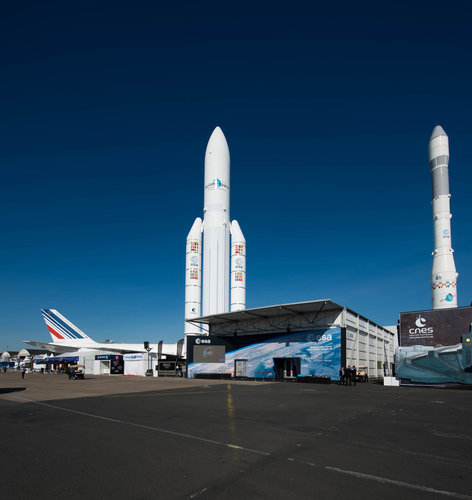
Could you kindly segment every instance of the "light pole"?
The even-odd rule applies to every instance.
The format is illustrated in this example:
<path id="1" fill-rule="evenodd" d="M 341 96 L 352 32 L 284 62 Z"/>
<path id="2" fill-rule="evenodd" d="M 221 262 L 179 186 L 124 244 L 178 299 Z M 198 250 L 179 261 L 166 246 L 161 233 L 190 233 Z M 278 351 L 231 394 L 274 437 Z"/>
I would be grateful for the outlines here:
<path id="1" fill-rule="evenodd" d="M 152 370 L 150 367 L 150 352 L 152 348 L 149 345 L 149 341 L 144 341 L 144 347 L 148 354 L 148 368 L 146 372 L 146 376 L 152 376 Z"/>

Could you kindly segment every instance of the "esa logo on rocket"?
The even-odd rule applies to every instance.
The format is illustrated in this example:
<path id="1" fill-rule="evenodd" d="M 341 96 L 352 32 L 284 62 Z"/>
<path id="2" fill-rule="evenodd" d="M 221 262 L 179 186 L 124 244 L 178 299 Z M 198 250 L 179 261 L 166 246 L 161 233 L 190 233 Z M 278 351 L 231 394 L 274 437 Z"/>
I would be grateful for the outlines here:
<path id="1" fill-rule="evenodd" d="M 205 190 L 212 189 L 216 189 L 214 190 L 221 189 L 228 190 L 229 188 L 228 184 L 222 181 L 218 178 L 213 178 L 212 181 L 205 185 Z"/>

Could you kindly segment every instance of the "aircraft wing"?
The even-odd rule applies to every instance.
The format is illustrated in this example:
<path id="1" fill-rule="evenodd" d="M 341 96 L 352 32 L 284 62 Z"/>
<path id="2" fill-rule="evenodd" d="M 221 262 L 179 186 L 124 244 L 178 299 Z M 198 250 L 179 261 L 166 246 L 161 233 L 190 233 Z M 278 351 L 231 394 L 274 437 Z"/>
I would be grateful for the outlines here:
<path id="1" fill-rule="evenodd" d="M 131 349 L 115 346 L 112 344 L 105 346 L 103 344 L 99 344 L 80 347 L 76 345 L 60 345 L 53 343 L 46 343 L 31 341 L 22 341 L 29 345 L 47 350 L 51 352 L 60 353 L 67 352 L 73 350 L 84 350 L 88 349 L 93 350 L 97 350 L 111 352 L 124 354 L 131 353 L 142 352 L 146 352 L 145 350 Z"/>
<path id="2" fill-rule="evenodd" d="M 101 344 L 93 346 L 87 347 L 84 349 L 90 349 L 109 352 L 125 354 L 132 353 L 143 352 L 143 353 L 147 352 L 145 350 L 131 349 L 124 348 L 120 347 L 113 347 L 113 343 L 108 346 L 104 346 Z"/>
<path id="3" fill-rule="evenodd" d="M 60 353 L 68 351 L 70 351 L 70 347 L 58 345 L 53 343 L 44 343 L 32 341 L 22 341 L 25 343 L 34 347 L 38 347 L 47 350 L 51 352 Z"/>

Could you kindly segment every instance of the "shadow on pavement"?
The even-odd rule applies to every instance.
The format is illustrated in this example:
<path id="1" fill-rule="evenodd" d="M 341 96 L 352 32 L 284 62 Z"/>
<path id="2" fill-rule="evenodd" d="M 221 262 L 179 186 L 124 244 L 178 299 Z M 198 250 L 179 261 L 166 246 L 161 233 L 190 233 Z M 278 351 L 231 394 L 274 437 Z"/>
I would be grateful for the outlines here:
<path id="1" fill-rule="evenodd" d="M 18 388 L 0 388 L 0 394 L 4 394 L 13 392 L 17 392 L 26 390 L 26 387 L 22 387 Z"/>

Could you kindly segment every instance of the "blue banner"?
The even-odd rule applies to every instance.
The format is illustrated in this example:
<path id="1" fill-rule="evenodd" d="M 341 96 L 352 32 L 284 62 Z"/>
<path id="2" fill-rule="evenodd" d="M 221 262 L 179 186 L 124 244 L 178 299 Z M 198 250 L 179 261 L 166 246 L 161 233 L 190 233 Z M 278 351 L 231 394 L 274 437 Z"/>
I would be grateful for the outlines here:
<path id="1" fill-rule="evenodd" d="M 304 331 L 275 336 L 267 335 L 232 337 L 207 336 L 195 337 L 188 337 L 187 357 L 189 362 L 188 373 L 189 378 L 193 378 L 197 374 L 234 374 L 236 360 L 246 360 L 246 376 L 252 378 L 277 378 L 277 359 L 291 358 L 296 360 L 297 376 L 328 376 L 335 380 L 339 379 L 339 370 L 341 366 L 341 331 L 338 327 L 329 329 Z M 193 347 L 200 349 L 202 345 L 209 349 L 222 345 L 226 347 L 224 362 L 196 363 L 193 358 Z"/>

